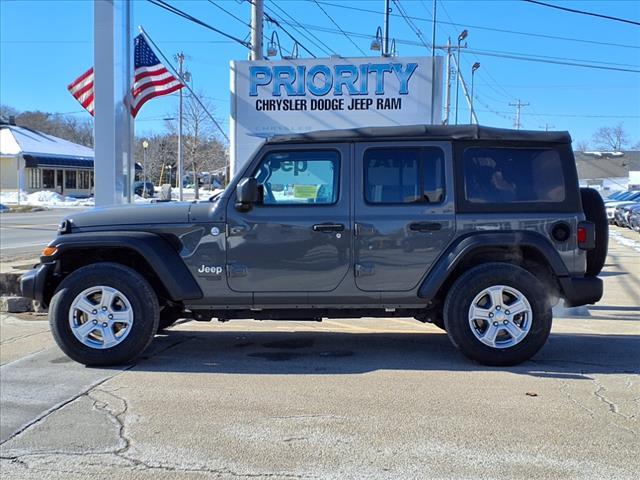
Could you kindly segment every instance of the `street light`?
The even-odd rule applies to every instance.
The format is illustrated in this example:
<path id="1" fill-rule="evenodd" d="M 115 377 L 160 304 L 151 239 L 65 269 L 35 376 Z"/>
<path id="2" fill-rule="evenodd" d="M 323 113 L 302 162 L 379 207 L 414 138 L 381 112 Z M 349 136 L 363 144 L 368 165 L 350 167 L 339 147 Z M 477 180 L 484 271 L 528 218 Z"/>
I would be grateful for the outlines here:
<path id="1" fill-rule="evenodd" d="M 468 35 L 468 31 L 465 29 L 460 33 L 458 37 L 457 60 L 457 64 L 456 87 L 456 111 L 455 120 L 456 126 L 458 123 L 458 108 L 460 76 L 460 58 L 461 42 L 466 39 Z"/>
<path id="2" fill-rule="evenodd" d="M 169 171 L 169 184 L 171 185 L 173 180 L 172 171 L 172 170 L 174 167 L 172 165 L 168 165 L 167 168 Z"/>
<path id="3" fill-rule="evenodd" d="M 480 68 L 480 64 L 479 62 L 475 62 L 472 67 L 471 78 L 471 85 L 470 118 L 470 124 L 473 124 L 474 104 L 474 75 L 476 71 Z"/>
<path id="4" fill-rule="evenodd" d="M 275 29 L 272 33 L 267 49 L 267 57 L 275 57 L 278 53 L 280 42 L 279 37 Z M 277 39 L 277 44 L 276 42 Z"/>
<path id="5" fill-rule="evenodd" d="M 146 186 L 147 188 L 146 181 L 146 152 L 149 145 L 148 141 L 144 140 L 142 143 L 143 151 L 143 197 L 145 198 L 147 197 Z"/>
<path id="6" fill-rule="evenodd" d="M 395 39 L 392 39 L 390 51 L 390 56 L 392 57 L 396 57 L 398 54 L 396 46 L 396 42 Z"/>
<path id="7" fill-rule="evenodd" d="M 382 51 L 382 45 L 383 39 L 382 30 L 380 26 L 378 26 L 376 32 L 374 40 L 372 40 L 370 48 L 373 51 Z M 384 52 L 382 52 L 382 55 L 384 55 Z"/>

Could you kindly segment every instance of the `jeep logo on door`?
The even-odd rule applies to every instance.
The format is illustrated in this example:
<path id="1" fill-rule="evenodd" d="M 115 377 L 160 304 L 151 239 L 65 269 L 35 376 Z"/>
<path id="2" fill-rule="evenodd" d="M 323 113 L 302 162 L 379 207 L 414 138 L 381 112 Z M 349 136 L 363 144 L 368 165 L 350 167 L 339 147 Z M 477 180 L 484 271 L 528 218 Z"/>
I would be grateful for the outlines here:
<path id="1" fill-rule="evenodd" d="M 197 271 L 201 274 L 207 275 L 211 275 L 220 276 L 223 272 L 224 271 L 224 267 L 220 266 L 212 266 L 204 265 L 205 264 L 201 265 Z"/>

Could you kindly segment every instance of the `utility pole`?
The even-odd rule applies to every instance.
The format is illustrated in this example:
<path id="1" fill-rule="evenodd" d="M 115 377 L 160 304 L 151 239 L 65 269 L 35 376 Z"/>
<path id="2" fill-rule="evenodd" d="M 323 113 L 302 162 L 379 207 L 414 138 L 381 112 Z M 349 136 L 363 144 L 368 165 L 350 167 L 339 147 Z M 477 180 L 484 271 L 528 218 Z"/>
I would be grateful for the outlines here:
<path id="1" fill-rule="evenodd" d="M 550 123 L 545 123 L 545 125 L 540 127 L 545 129 L 545 131 L 550 131 L 548 130 L 552 129 L 556 127 L 553 125 L 548 124 Z"/>
<path id="2" fill-rule="evenodd" d="M 451 114 L 451 93 L 452 75 L 454 71 L 452 67 L 452 63 L 457 64 L 453 55 L 452 50 L 457 49 L 459 53 L 461 48 L 467 48 L 467 45 L 454 46 L 451 42 L 450 36 L 446 45 L 434 47 L 437 49 L 445 50 L 447 52 L 446 67 L 447 71 L 446 76 L 445 105 L 445 114 L 442 122 L 444 125 L 451 124 L 450 120 Z M 456 73 L 459 77 L 459 73 L 456 65 Z M 461 77 L 456 79 L 459 81 Z"/>
<path id="3" fill-rule="evenodd" d="M 179 186 L 179 200 L 183 202 L 183 161 L 182 140 L 183 118 L 183 98 L 182 87 L 179 90 L 179 117 L 178 140 L 178 166 L 177 179 Z M 175 56 L 179 64 L 179 73 L 180 81 L 184 83 L 184 76 L 183 65 L 185 56 L 183 52 L 181 52 Z"/>
<path id="4" fill-rule="evenodd" d="M 451 39 L 449 36 L 447 46 L 447 56 L 446 67 L 447 71 L 446 82 L 445 108 L 445 117 L 444 124 L 449 124 L 450 115 L 451 93 L 451 75 L 452 71 L 451 66 Z"/>
<path id="5" fill-rule="evenodd" d="M 457 59 L 456 64 L 457 68 L 456 83 L 456 99 L 455 120 L 455 124 L 458 125 L 458 110 L 459 90 L 461 75 L 460 59 L 461 45 L 462 40 L 466 39 L 468 35 L 468 32 L 465 28 L 458 37 L 457 54 Z"/>
<path id="6" fill-rule="evenodd" d="M 517 103 L 509 103 L 510 106 L 512 106 L 516 107 L 516 117 L 515 121 L 514 126 L 517 130 L 519 130 L 521 126 L 520 118 L 521 114 L 521 108 L 524 107 L 531 105 L 528 103 L 523 103 L 518 99 Z"/>
<path id="7" fill-rule="evenodd" d="M 263 60 L 263 54 L 263 0 L 251 0 L 252 7 L 251 10 L 251 49 L 250 60 Z"/>
<path id="8" fill-rule="evenodd" d="M 384 28 L 383 49 L 383 56 L 389 56 L 389 16 L 391 11 L 390 4 L 389 0 L 385 0 Z"/>

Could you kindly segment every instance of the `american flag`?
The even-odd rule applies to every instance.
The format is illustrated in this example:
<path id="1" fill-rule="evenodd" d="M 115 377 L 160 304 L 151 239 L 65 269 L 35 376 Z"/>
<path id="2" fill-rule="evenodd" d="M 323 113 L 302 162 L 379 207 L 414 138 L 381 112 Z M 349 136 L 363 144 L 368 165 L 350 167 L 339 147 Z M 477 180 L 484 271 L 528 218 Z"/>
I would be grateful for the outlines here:
<path id="1" fill-rule="evenodd" d="M 135 38 L 134 59 L 134 83 L 132 91 L 131 113 L 134 118 L 142 106 L 149 100 L 157 96 L 166 95 L 178 90 L 184 86 L 175 76 L 171 74 L 154 53 L 141 34 Z M 68 90 L 90 114 L 94 116 L 94 69 L 90 69 L 69 85 Z"/>

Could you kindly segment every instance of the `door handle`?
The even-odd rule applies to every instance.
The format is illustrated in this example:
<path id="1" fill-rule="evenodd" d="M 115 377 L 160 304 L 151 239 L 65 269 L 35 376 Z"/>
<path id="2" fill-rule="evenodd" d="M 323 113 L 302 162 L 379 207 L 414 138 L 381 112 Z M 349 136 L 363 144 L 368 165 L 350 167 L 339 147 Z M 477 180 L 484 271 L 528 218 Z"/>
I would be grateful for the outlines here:
<path id="1" fill-rule="evenodd" d="M 437 222 L 418 222 L 409 224 L 410 230 L 420 232 L 426 232 L 437 231 L 442 229 L 442 224 Z"/>
<path id="2" fill-rule="evenodd" d="M 321 224 L 317 224 L 312 227 L 313 231 L 320 232 L 340 232 L 344 231 L 345 227 L 343 224 L 336 224 L 325 223 Z"/>

